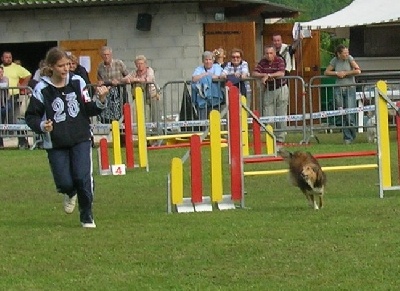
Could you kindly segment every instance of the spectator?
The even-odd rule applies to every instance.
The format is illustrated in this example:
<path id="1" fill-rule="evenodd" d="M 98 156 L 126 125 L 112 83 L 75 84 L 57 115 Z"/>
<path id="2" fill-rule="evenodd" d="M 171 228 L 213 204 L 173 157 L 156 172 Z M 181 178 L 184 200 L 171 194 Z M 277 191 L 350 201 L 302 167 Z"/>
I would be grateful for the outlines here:
<path id="1" fill-rule="evenodd" d="M 285 75 L 289 75 L 291 71 L 294 71 L 295 69 L 294 48 L 290 45 L 286 44 L 282 42 L 282 38 L 281 34 L 277 33 L 273 34 L 272 39 L 273 45 L 276 50 L 277 54 L 283 58 L 285 62 Z"/>
<path id="2" fill-rule="evenodd" d="M 9 87 L 9 83 L 8 78 L 4 76 L 4 71 L 3 67 L 0 66 L 0 109 L 1 107 L 0 116 L 0 122 L 1 124 L 5 124 L 7 119 L 7 123 L 12 123 L 12 105 L 8 97 L 8 89 L 4 89 Z M 4 143 L 2 135 L 2 132 L 0 132 L 0 149 L 4 149 Z"/>
<path id="3" fill-rule="evenodd" d="M 219 64 L 223 69 L 226 65 L 225 59 L 226 57 L 226 50 L 221 47 L 217 49 L 216 48 L 213 52 L 214 58 L 214 63 Z"/>
<path id="4" fill-rule="evenodd" d="M 281 57 L 277 56 L 275 48 L 271 45 L 264 46 L 264 56 L 257 65 L 252 74 L 253 76 L 261 79 L 261 83 L 265 86 L 263 94 L 263 116 L 286 116 L 288 107 L 289 93 L 286 79 L 275 79 L 277 78 L 284 77 L 285 73 L 285 63 Z M 276 141 L 282 143 L 285 141 L 286 131 L 285 133 L 286 125 L 286 121 L 276 123 L 276 129 L 280 129 L 276 134 Z"/>
<path id="5" fill-rule="evenodd" d="M 123 78 L 129 74 L 127 69 L 125 65 L 122 61 L 117 59 L 113 59 L 112 48 L 105 46 L 101 50 L 101 56 L 103 60 L 98 66 L 97 73 L 97 83 L 99 86 L 104 85 L 112 85 L 109 91 L 107 98 L 108 105 L 106 109 L 101 113 L 100 118 L 101 122 L 109 124 L 114 120 L 119 121 L 122 117 L 122 106 L 127 100 L 126 86 L 119 86 Z"/>
<path id="6" fill-rule="evenodd" d="M 203 64 L 195 68 L 195 69 L 192 75 L 192 100 L 198 111 L 198 115 L 199 119 L 203 120 L 208 118 L 209 112 L 213 109 L 220 109 L 221 102 L 223 101 L 223 90 L 218 82 L 214 82 L 220 80 L 220 76 L 222 72 L 222 67 L 218 64 L 214 62 L 213 53 L 209 51 L 205 51 L 202 55 L 202 60 Z"/>
<path id="7" fill-rule="evenodd" d="M 221 78 L 232 82 L 232 84 L 239 88 L 241 95 L 247 97 L 247 103 L 249 108 L 251 104 L 251 96 L 247 94 L 251 92 L 251 90 L 249 81 L 243 81 L 242 79 L 248 78 L 250 74 L 249 71 L 249 67 L 247 62 L 243 60 L 243 50 L 235 48 L 230 51 L 231 61 L 227 62 L 225 67 L 222 72 Z"/>
<path id="8" fill-rule="evenodd" d="M 77 75 L 81 76 L 88 85 L 91 84 L 88 73 L 86 69 L 86 68 L 79 64 L 78 58 L 75 55 L 71 54 L 69 55 L 70 63 L 70 71 Z"/>
<path id="9" fill-rule="evenodd" d="M 40 81 L 41 73 L 41 71 L 45 64 L 44 60 L 40 60 L 39 65 L 38 63 L 38 68 L 35 72 L 32 79 L 38 82 Z"/>
<path id="10" fill-rule="evenodd" d="M 20 65 L 13 62 L 12 55 L 10 51 L 5 51 L 2 55 L 2 65 L 4 68 L 4 74 L 9 80 L 9 87 L 27 86 L 31 78 L 31 73 L 26 69 Z M 24 113 L 19 112 L 24 109 L 25 101 L 22 95 L 20 99 L 20 91 L 17 89 L 9 89 L 9 99 L 13 101 L 13 114 L 12 119 L 13 123 L 24 123 L 23 118 Z M 20 149 L 29 149 L 29 144 L 27 138 L 20 136 L 18 139 L 18 145 Z"/>
<path id="11" fill-rule="evenodd" d="M 355 75 L 362 73 L 354 58 L 350 55 L 347 47 L 341 44 L 335 50 L 335 57 L 330 62 L 324 73 L 325 75 L 336 77 L 336 83 L 337 87 L 334 88 L 335 104 L 336 109 L 351 108 L 356 108 L 356 90 L 355 86 L 347 86 L 350 85 L 355 84 Z M 356 125 L 356 114 L 348 114 L 343 117 L 343 126 L 353 127 L 354 128 L 343 128 L 343 138 L 345 144 L 351 144 L 356 137 L 356 129 L 354 126 Z"/>
<path id="12" fill-rule="evenodd" d="M 146 110 L 145 114 L 147 121 L 155 122 L 159 122 L 159 102 L 160 96 L 158 87 L 155 80 L 154 70 L 148 66 L 147 62 L 147 58 L 143 55 L 137 55 L 134 62 L 136 67 L 136 70 L 132 72 L 124 78 L 124 82 L 131 83 L 132 85 L 132 96 L 135 97 L 135 87 L 141 87 L 144 93 L 145 100 L 146 104 Z"/>
<path id="13" fill-rule="evenodd" d="M 43 135 L 44 141 L 43 145 L 47 152 L 49 163 L 56 187 L 58 192 L 64 194 L 64 211 L 68 214 L 72 213 L 78 198 L 81 226 L 87 228 L 96 228 L 92 213 L 93 193 L 94 186 L 92 172 L 92 151 L 90 138 L 91 134 L 88 116 L 95 116 L 106 107 L 106 96 L 108 92 L 108 88 L 104 86 L 98 87 L 96 101 L 92 101 L 85 87 L 86 83 L 80 76 L 69 73 L 69 62 L 68 55 L 61 48 L 55 47 L 48 51 L 46 58 L 46 66 L 43 77 L 37 85 L 31 98 L 25 115 L 28 126 L 36 133 Z"/>

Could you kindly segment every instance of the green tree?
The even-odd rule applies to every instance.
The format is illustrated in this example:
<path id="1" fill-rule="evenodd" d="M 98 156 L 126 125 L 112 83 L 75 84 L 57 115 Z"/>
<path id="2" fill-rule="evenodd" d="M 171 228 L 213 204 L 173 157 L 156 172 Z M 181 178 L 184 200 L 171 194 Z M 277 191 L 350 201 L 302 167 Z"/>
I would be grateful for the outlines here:
<path id="1" fill-rule="evenodd" d="M 283 0 L 276 0 L 271 2 L 295 8 L 300 11 L 300 16 L 295 19 L 290 19 L 287 21 L 296 22 L 308 21 L 320 18 L 333 13 L 342 9 L 350 4 L 352 0 Z M 321 64 L 323 67 L 328 65 L 329 61 L 334 55 L 334 51 L 336 46 L 343 43 L 343 44 L 348 45 L 349 41 L 348 39 L 341 39 L 331 38 L 330 34 L 322 31 L 321 36 L 320 44 L 321 54 Z"/>
<path id="2" fill-rule="evenodd" d="M 292 7 L 300 10 L 301 12 L 300 16 L 295 21 L 307 21 L 319 18 L 328 15 L 341 9 L 345 7 L 353 1 L 351 0 L 295 0 L 274 0 L 273 3 L 280 4 Z"/>

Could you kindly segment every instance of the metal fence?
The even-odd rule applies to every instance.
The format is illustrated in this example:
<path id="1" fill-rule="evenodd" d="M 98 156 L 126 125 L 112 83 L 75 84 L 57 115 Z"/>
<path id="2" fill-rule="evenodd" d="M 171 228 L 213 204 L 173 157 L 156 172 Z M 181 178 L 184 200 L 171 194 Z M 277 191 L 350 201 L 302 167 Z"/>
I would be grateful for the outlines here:
<path id="1" fill-rule="evenodd" d="M 386 77 L 388 86 L 388 98 L 394 101 L 400 100 L 400 72 L 390 72 L 389 75 L 382 73 L 362 74 L 358 76 L 354 85 L 340 86 L 335 85 L 335 79 L 324 76 L 313 77 L 307 85 L 301 77 L 295 76 L 287 76 L 275 79 L 273 85 L 263 84 L 258 79 L 252 78 L 244 79 L 237 85 L 241 94 L 246 95 L 247 99 L 246 105 L 253 110 L 259 110 L 261 123 L 273 125 L 276 135 L 284 135 L 294 133 L 302 133 L 298 143 L 309 142 L 312 137 L 317 139 L 316 132 L 322 132 L 326 133 L 351 129 L 361 132 L 365 130 L 367 121 L 374 113 L 375 82 Z M 202 94 L 207 93 L 204 89 L 188 80 L 168 82 L 154 92 L 153 88 L 158 85 L 151 83 L 111 86 L 109 99 L 108 108 L 102 115 L 92 118 L 93 134 L 98 135 L 109 135 L 111 126 L 111 120 L 123 121 L 123 104 L 127 102 L 131 105 L 134 135 L 136 131 L 135 89 L 138 85 L 143 91 L 145 102 L 145 116 L 147 133 L 154 136 L 181 133 L 192 133 L 204 131 L 208 124 L 208 114 L 212 108 L 223 112 L 226 105 L 227 88 L 224 79 L 213 83 L 219 95 L 210 101 Z M 1 100 L 0 125 L 0 138 L 35 138 L 34 134 L 24 123 L 24 116 L 32 91 L 31 87 L 2 87 L 0 91 Z M 275 94 L 284 93 L 286 89 L 288 98 L 283 104 L 278 104 Z M 390 125 L 395 126 L 394 117 L 390 117 Z M 96 85 L 88 85 L 93 93 Z M 337 96 L 350 96 L 349 100 Z M 277 114 L 279 105 L 282 114 Z M 287 85 L 279 86 L 283 80 Z M 222 115 L 222 125 L 226 122 Z M 121 124 L 121 133 L 125 129 Z M 351 98 L 355 102 L 348 102 Z M 346 104 L 341 104 L 344 99 Z"/>
<path id="2" fill-rule="evenodd" d="M 336 85 L 334 78 L 323 76 L 318 76 L 311 78 L 307 87 L 309 110 L 312 114 L 310 116 L 307 128 L 308 134 L 306 140 L 309 141 L 312 137 L 318 139 L 315 132 L 324 132 L 328 133 L 349 129 L 358 132 L 363 132 L 367 127 L 374 126 L 375 122 L 368 124 L 368 120 L 375 117 L 375 86 L 377 81 L 385 77 L 384 73 L 370 73 L 357 76 L 355 84 L 340 86 Z M 386 81 L 388 88 L 388 98 L 393 101 L 400 100 L 400 72 L 390 72 L 385 75 L 391 78 Z M 391 109 L 390 126 L 395 126 L 395 113 Z M 399 79 L 396 80 L 396 75 Z"/>
<path id="3" fill-rule="evenodd" d="M 34 135 L 25 124 L 25 120 L 24 116 L 32 91 L 31 87 L 21 86 L 19 87 L 0 87 L 0 103 L 1 107 L 0 114 L 0 146 L 4 148 L 4 138 L 10 138 L 17 137 L 20 148 L 28 148 L 27 137 L 34 137 Z"/>
<path id="4" fill-rule="evenodd" d="M 273 85 L 269 84 L 269 85 L 262 84 L 256 79 L 254 84 L 256 88 L 253 98 L 258 101 L 258 107 L 261 117 L 260 119 L 263 123 L 272 125 L 277 136 L 281 136 L 281 139 L 284 140 L 286 135 L 292 132 L 302 133 L 303 138 L 299 142 L 304 140 L 306 133 L 306 115 L 308 107 L 306 97 L 305 99 L 306 89 L 306 85 L 303 79 L 297 76 L 286 76 L 284 77 L 273 79 Z M 286 85 L 280 86 L 283 81 Z"/>

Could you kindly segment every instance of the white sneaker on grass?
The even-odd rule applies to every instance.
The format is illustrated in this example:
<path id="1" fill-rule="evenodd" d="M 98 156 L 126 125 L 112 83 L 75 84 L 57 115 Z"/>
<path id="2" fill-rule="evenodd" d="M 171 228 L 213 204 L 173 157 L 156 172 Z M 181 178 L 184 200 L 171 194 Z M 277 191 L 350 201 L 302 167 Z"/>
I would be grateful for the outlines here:
<path id="1" fill-rule="evenodd" d="M 76 203 L 77 196 L 76 194 L 72 197 L 71 198 L 66 194 L 64 194 L 64 203 L 63 201 L 64 210 L 67 214 L 71 214 L 74 211 Z"/>
<path id="2" fill-rule="evenodd" d="M 81 224 L 83 228 L 96 228 L 96 224 L 95 224 L 94 220 L 91 222 L 87 222 L 85 223 L 81 222 Z"/>

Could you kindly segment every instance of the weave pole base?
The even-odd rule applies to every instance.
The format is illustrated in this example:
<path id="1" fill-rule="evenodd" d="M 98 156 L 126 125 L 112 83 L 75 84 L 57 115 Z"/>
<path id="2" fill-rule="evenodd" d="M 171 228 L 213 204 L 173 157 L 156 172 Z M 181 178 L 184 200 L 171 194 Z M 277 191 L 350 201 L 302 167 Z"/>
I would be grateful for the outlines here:
<path id="1" fill-rule="evenodd" d="M 219 210 L 225 210 L 236 209 L 235 205 L 232 199 L 230 194 L 228 195 L 223 195 L 222 200 L 221 202 L 217 203 L 217 206 Z"/>
<path id="2" fill-rule="evenodd" d="M 211 201 L 211 198 L 207 196 L 203 196 L 202 198 L 202 202 L 200 203 L 195 203 L 194 206 L 196 212 L 203 212 L 212 211 L 213 209 Z"/>
<path id="3" fill-rule="evenodd" d="M 178 205 L 176 205 L 176 211 L 179 213 L 186 213 L 195 212 L 195 210 L 194 208 L 190 197 L 186 198 L 183 198 L 183 203 Z"/>

